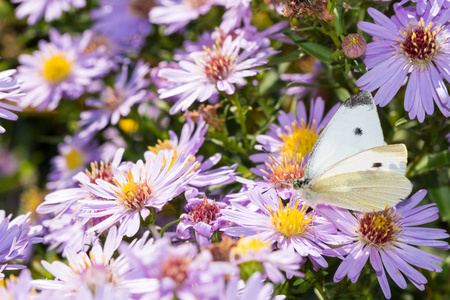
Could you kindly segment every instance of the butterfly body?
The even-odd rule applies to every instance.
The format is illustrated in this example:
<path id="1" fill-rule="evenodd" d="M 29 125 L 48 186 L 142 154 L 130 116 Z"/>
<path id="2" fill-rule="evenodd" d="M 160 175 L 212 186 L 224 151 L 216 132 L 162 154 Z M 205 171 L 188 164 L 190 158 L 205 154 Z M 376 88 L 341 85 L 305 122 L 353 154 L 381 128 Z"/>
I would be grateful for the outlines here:
<path id="1" fill-rule="evenodd" d="M 405 177 L 407 157 L 407 150 L 404 144 L 386 145 L 373 98 L 369 92 L 361 92 L 345 101 L 332 118 L 319 137 L 310 154 L 305 170 L 303 178 L 293 180 L 292 187 L 298 191 L 300 198 L 313 207 L 320 203 L 328 204 L 354 210 L 363 211 L 381 210 L 388 206 L 393 206 L 410 194 L 412 187 L 410 181 Z"/>

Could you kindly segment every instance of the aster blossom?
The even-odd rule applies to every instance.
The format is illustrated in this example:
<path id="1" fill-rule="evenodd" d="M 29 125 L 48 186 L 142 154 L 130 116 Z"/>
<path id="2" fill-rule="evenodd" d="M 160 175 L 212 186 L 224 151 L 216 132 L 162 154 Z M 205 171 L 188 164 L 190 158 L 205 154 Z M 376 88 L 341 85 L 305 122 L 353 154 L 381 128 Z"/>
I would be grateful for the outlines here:
<path id="1" fill-rule="evenodd" d="M 16 3 L 20 3 L 15 12 L 18 19 L 27 18 L 28 25 L 32 25 L 36 23 L 44 16 L 46 22 L 49 22 L 58 18 L 61 16 L 62 12 L 70 10 L 72 7 L 77 8 L 83 8 L 86 4 L 86 0 L 13 0 L 10 2 Z"/>
<path id="2" fill-rule="evenodd" d="M 17 68 L 18 72 L 17 78 L 24 82 L 23 86 L 23 90 L 26 94 L 20 104 L 23 107 L 35 107 L 41 111 L 45 109 L 50 110 L 54 110 L 58 105 L 62 98 L 72 99 L 76 99 L 84 93 L 87 86 L 91 84 L 93 79 L 101 76 L 107 73 L 112 65 L 105 60 L 101 59 L 101 51 L 97 51 L 87 54 L 84 53 L 92 36 L 92 32 L 86 30 L 81 37 L 72 38 L 69 34 L 61 34 L 53 29 L 49 32 L 50 42 L 42 40 L 39 43 L 39 50 L 34 51 L 32 55 L 24 54 L 20 55 L 18 59 L 21 65 Z"/>
<path id="3" fill-rule="evenodd" d="M 12 270 L 25 268 L 25 266 L 7 263 L 11 260 L 16 259 L 20 259 L 25 257 L 27 247 L 32 244 L 41 242 L 42 238 L 38 236 L 42 233 L 42 226 L 32 226 L 29 217 L 30 213 L 18 216 L 12 220 L 12 215 L 6 216 L 6 215 L 4 210 L 0 210 L 0 278 L 5 277 L 2 273 L 3 270 Z"/>
<path id="4" fill-rule="evenodd" d="M 165 149 L 175 150 L 174 157 L 183 153 L 192 157 L 197 163 L 195 167 L 196 173 L 189 181 L 188 185 L 196 189 L 201 189 L 206 186 L 211 185 L 223 185 L 235 181 L 235 171 L 237 164 L 230 166 L 226 166 L 215 169 L 211 169 L 220 161 L 222 157 L 221 153 L 217 153 L 206 159 L 202 156 L 197 154 L 200 148 L 203 144 L 205 140 L 205 136 L 209 126 L 203 119 L 203 117 L 200 117 L 197 123 L 188 118 L 183 126 L 182 131 L 179 138 L 173 131 L 169 130 L 169 135 L 170 139 L 162 141 L 160 139 L 154 147 L 148 147 L 149 151 L 144 152 L 144 156 L 146 160 L 153 160 L 159 151 Z"/>
<path id="5" fill-rule="evenodd" d="M 130 249 L 127 256 L 133 269 L 141 278 L 156 279 L 159 283 L 159 289 L 151 293 L 146 294 L 142 299 L 173 299 L 175 295 L 179 299 L 213 299 L 220 294 L 224 294 L 225 288 L 225 279 L 227 275 L 231 275 L 237 273 L 237 268 L 230 263 L 213 261 L 213 257 L 209 251 L 205 250 L 198 252 L 197 247 L 192 244 L 183 244 L 176 246 L 172 246 L 167 238 L 160 239 L 155 241 L 152 239 L 147 240 L 148 231 Z"/>
<path id="6" fill-rule="evenodd" d="M 249 203 L 245 206 L 237 203 L 232 203 L 230 209 L 220 211 L 224 220 L 234 223 L 236 225 L 231 227 L 222 229 L 227 235 L 235 237 L 256 237 L 262 241 L 269 241 L 271 245 L 275 243 L 278 249 L 290 249 L 293 255 L 298 255 L 309 258 L 313 265 L 315 270 L 328 266 L 327 262 L 322 256 L 322 250 L 329 248 L 325 243 L 333 241 L 336 233 L 336 227 L 326 220 L 318 215 L 311 212 L 307 212 L 308 207 L 305 205 L 300 205 L 298 200 L 292 200 L 289 204 L 283 205 L 277 194 L 274 190 L 266 190 L 265 194 L 261 188 L 256 187 L 247 193 Z"/>
<path id="7" fill-rule="evenodd" d="M 246 269 L 248 265 L 251 271 L 254 271 L 255 266 L 259 269 L 258 264 L 262 265 L 263 273 L 268 279 L 274 283 L 280 283 L 284 281 L 285 277 L 281 271 L 285 271 L 290 279 L 293 275 L 303 278 L 304 274 L 298 271 L 300 267 L 305 261 L 303 257 L 296 255 L 289 249 L 274 251 L 269 241 L 264 242 L 256 237 L 248 237 L 246 238 L 241 238 L 231 250 L 231 262 L 238 264 L 241 269 L 241 277 L 246 276 Z"/>
<path id="8" fill-rule="evenodd" d="M 395 17 L 388 18 L 377 10 L 372 8 L 368 8 L 368 13 L 373 17 L 375 24 L 364 22 L 358 22 L 358 27 L 378 39 L 369 43 L 363 60 L 370 71 L 363 75 L 356 83 L 360 88 L 371 92 L 378 89 L 374 99 L 375 103 L 384 106 L 388 104 L 403 84 L 407 80 L 404 106 L 411 119 L 417 118 L 422 123 L 426 114 L 431 115 L 434 111 L 434 102 L 446 117 L 450 117 L 450 98 L 444 80 L 450 81 L 450 73 L 448 69 L 450 48 L 450 32 L 447 25 L 449 11 L 445 10 L 442 14 L 435 16 L 431 15 L 430 7 L 420 16 L 413 12 L 407 12 L 401 7 L 397 6 Z"/>
<path id="9" fill-rule="evenodd" d="M 68 246 L 65 250 L 66 256 L 68 260 L 68 265 L 58 261 L 51 263 L 44 261 L 41 262 L 44 268 L 55 276 L 55 280 L 36 280 L 32 281 L 32 285 L 38 289 L 43 290 L 55 290 L 64 291 L 67 296 L 75 297 L 79 291 L 82 295 L 88 291 L 92 294 L 96 294 L 98 288 L 104 288 L 108 287 L 112 288 L 117 292 L 129 291 L 127 285 L 130 280 L 134 279 L 130 266 L 125 256 L 120 256 L 116 259 L 112 259 L 114 252 L 119 246 L 121 239 L 117 234 L 117 228 L 112 226 L 106 238 L 103 248 L 98 242 L 93 246 L 88 255 L 85 251 L 77 253 Z M 151 291 L 158 287 L 157 282 L 150 280 L 141 282 L 146 285 L 145 291 Z M 141 293 L 145 289 L 141 289 Z"/>
<path id="10" fill-rule="evenodd" d="M 149 74 L 150 66 L 142 61 L 138 61 L 129 80 L 127 79 L 129 66 L 124 64 L 121 71 L 117 76 L 113 87 L 106 87 L 101 93 L 100 99 L 88 99 L 86 102 L 87 105 L 96 109 L 84 111 L 80 114 L 81 120 L 79 123 L 80 127 L 84 127 L 79 134 L 83 136 L 94 134 L 104 128 L 110 123 L 115 126 L 119 121 L 121 116 L 126 117 L 130 112 L 132 106 L 145 100 L 147 95 L 146 89 L 150 82 L 145 77 Z"/>
<path id="11" fill-rule="evenodd" d="M 207 14 L 213 5 L 225 5 L 226 0 L 158 0 L 158 5 L 154 7 L 150 10 L 149 17 L 150 22 L 154 24 L 161 24 L 168 25 L 164 33 L 168 35 L 181 30 L 191 21 L 196 19 L 201 15 Z"/>
<path id="12" fill-rule="evenodd" d="M 31 272 L 27 269 L 22 270 L 18 278 L 14 278 L 14 276 L 10 276 L 10 277 L 4 284 L 4 286 L 0 286 L 0 299 L 28 300 L 32 294 L 31 279 L 32 281 Z"/>
<path id="13" fill-rule="evenodd" d="M 197 243 L 203 247 L 208 246 L 211 242 L 211 238 L 214 232 L 222 228 L 227 226 L 226 222 L 220 221 L 221 209 L 225 209 L 228 205 L 226 203 L 210 200 L 204 195 L 203 199 L 196 197 L 187 199 L 188 202 L 185 206 L 186 213 L 181 214 L 180 216 L 183 220 L 178 224 L 176 230 L 178 238 L 187 240 L 191 238 L 192 231 L 194 232 Z"/>
<path id="14" fill-rule="evenodd" d="M 127 171 L 115 170 L 113 180 L 115 185 L 99 178 L 93 183 L 89 183 L 85 185 L 88 191 L 100 199 L 94 199 L 80 200 L 81 208 L 80 216 L 86 222 L 94 218 L 106 217 L 88 230 L 87 233 L 94 232 L 101 233 L 120 221 L 119 230 L 119 236 L 126 235 L 130 237 L 134 236 L 139 229 L 141 219 L 145 220 L 151 213 L 153 218 L 156 211 L 160 211 L 165 204 L 184 191 L 188 181 L 196 174 L 193 170 L 195 163 L 189 155 L 182 154 L 174 158 L 174 151 L 164 150 L 158 152 L 155 158 L 144 163 L 141 159 Z"/>
<path id="15" fill-rule="evenodd" d="M 90 14 L 91 18 L 94 22 L 93 27 L 94 31 L 104 36 L 114 44 L 114 48 L 119 49 L 123 52 L 138 52 L 145 42 L 145 39 L 151 32 L 152 27 L 148 20 L 148 15 L 149 11 L 153 5 L 153 1 L 141 0 L 101 0 L 99 4 L 99 8 L 92 10 Z"/>
<path id="16" fill-rule="evenodd" d="M 446 250 L 450 249 L 449 244 L 438 239 L 444 239 L 450 236 L 445 230 L 425 227 L 415 227 L 438 219 L 438 209 L 434 203 L 416 207 L 426 195 L 426 190 L 420 190 L 408 199 L 391 208 L 387 208 L 383 211 L 353 215 L 347 210 L 323 206 L 319 209 L 321 214 L 334 223 L 343 235 L 343 239 L 338 243 L 344 247 L 324 250 L 325 255 L 337 256 L 343 259 L 334 276 L 334 281 L 337 282 L 348 276 L 353 283 L 357 281 L 365 264 L 369 260 L 371 265 L 376 272 L 379 283 L 386 298 L 392 298 L 386 274 L 390 276 L 399 287 L 406 289 L 405 275 L 419 290 L 424 290 L 427 279 L 418 271 L 411 266 L 415 266 L 439 273 L 443 269 L 434 263 L 441 263 L 443 259 L 413 246 L 428 246 Z"/>
<path id="17" fill-rule="evenodd" d="M 308 116 L 305 105 L 303 101 L 298 101 L 296 114 L 290 113 L 280 112 L 277 118 L 280 125 L 272 124 L 269 125 L 269 131 L 256 137 L 257 144 L 254 148 L 260 150 L 264 149 L 271 154 L 262 153 L 250 155 L 250 159 L 255 162 L 265 162 L 250 170 L 264 179 L 256 182 L 244 181 L 249 186 L 257 185 L 268 188 L 275 186 L 281 197 L 287 199 L 297 194 L 290 184 L 295 179 L 302 178 L 309 152 L 311 151 L 319 135 L 319 133 L 327 124 L 339 106 L 339 103 L 334 106 L 324 116 L 325 110 L 325 101 L 320 97 L 310 100 L 310 111 Z"/>
<path id="18" fill-rule="evenodd" d="M 210 48 L 205 47 L 203 51 L 194 52 L 190 54 L 190 61 L 184 60 L 179 62 L 180 69 L 162 68 L 157 75 L 171 82 L 178 83 L 178 85 L 172 88 L 159 90 L 160 98 L 163 99 L 177 95 L 181 98 L 169 109 L 171 114 L 187 110 L 195 101 L 204 102 L 221 91 L 230 95 L 235 93 L 235 84 L 240 85 L 245 83 L 244 77 L 254 76 L 262 70 L 254 69 L 267 63 L 266 58 L 278 52 L 268 48 L 260 48 L 261 41 L 246 42 L 242 34 L 235 38 L 230 35 L 223 40 L 217 40 L 215 44 Z M 241 51 L 244 43 L 246 46 L 245 50 Z"/>
<path id="19" fill-rule="evenodd" d="M 0 73 L 0 99 L 4 99 L 10 102 L 18 102 L 22 98 L 23 94 L 20 90 L 20 85 L 21 83 L 17 80 L 12 78 L 11 76 L 15 75 L 17 71 L 15 70 L 6 70 L 1 72 Z M 17 115 L 10 111 L 21 111 L 21 109 L 9 103 L 1 101 L 0 104 L 0 118 L 11 120 L 17 120 Z M 5 129 L 0 125 L 0 133 L 4 133 Z"/>

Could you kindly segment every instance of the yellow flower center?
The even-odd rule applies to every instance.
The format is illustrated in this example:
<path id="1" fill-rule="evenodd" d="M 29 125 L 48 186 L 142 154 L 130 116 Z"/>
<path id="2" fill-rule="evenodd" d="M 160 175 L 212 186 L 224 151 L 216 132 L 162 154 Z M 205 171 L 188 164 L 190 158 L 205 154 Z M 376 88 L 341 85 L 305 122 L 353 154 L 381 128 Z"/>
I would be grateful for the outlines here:
<path id="1" fill-rule="evenodd" d="M 31 211 L 30 218 L 33 222 L 38 222 L 38 217 L 39 217 L 36 212 L 36 208 L 43 202 L 46 194 L 37 187 L 35 186 L 34 186 L 23 192 L 20 198 L 20 211 L 24 214 Z"/>
<path id="2" fill-rule="evenodd" d="M 272 211 L 271 207 L 266 206 L 271 214 L 271 222 L 276 232 L 288 238 L 295 236 L 301 236 L 305 234 L 308 229 L 312 228 L 312 222 L 314 218 L 311 214 L 307 217 L 306 214 L 307 206 L 303 206 L 300 210 L 298 209 L 299 199 L 293 207 L 288 206 L 284 207 L 283 206 L 281 199 L 279 201 L 279 207 L 276 211 Z"/>
<path id="3" fill-rule="evenodd" d="M 297 121 L 292 123 L 292 129 L 286 126 L 286 130 L 288 130 L 288 133 L 278 135 L 284 142 L 280 145 L 280 152 L 285 153 L 289 157 L 294 157 L 294 154 L 298 153 L 304 156 L 311 151 L 318 137 L 318 133 L 316 133 L 315 122 L 313 123 L 312 128 L 310 125 L 306 125 L 302 118 L 300 126 Z"/>
<path id="4" fill-rule="evenodd" d="M 174 152 L 171 163 L 170 167 L 172 167 L 173 163 L 175 162 L 179 155 L 179 151 L 178 146 L 174 144 L 169 140 L 163 140 L 165 141 L 158 140 L 158 143 L 153 147 L 148 145 L 148 149 L 152 152 L 156 154 L 160 151 L 163 150 L 173 150 Z M 196 160 L 195 156 L 190 154 L 189 157 L 189 161 L 188 163 Z M 193 167 L 191 172 L 195 171 L 200 165 L 197 161 L 194 167 Z"/>
<path id="5" fill-rule="evenodd" d="M 43 77 L 48 81 L 52 83 L 58 83 L 62 81 L 67 78 L 70 74 L 72 68 L 72 64 L 67 58 L 62 55 L 55 55 L 45 61 L 43 71 Z"/>
<path id="6" fill-rule="evenodd" d="M 126 182 L 122 184 L 115 179 L 114 180 L 115 184 L 119 187 L 115 190 L 118 195 L 116 200 L 119 204 L 128 209 L 133 210 L 139 210 L 143 208 L 151 197 L 152 196 L 151 185 L 147 181 L 145 176 L 140 175 L 136 183 L 131 171 L 128 171 L 128 173 L 123 173 L 126 178 Z"/>
<path id="7" fill-rule="evenodd" d="M 361 240 L 366 243 L 379 247 L 381 247 L 395 243 L 402 230 L 401 227 L 401 223 L 397 222 L 401 215 L 396 216 L 396 212 L 391 208 L 386 207 L 384 211 L 380 212 L 366 213 L 363 214 L 363 217 L 359 218 L 359 225 L 358 229 Z"/>
<path id="8" fill-rule="evenodd" d="M 247 254 L 249 252 L 257 253 L 264 249 L 269 249 L 270 251 L 270 243 L 268 242 L 264 242 L 257 238 L 253 238 L 249 237 L 250 238 L 243 238 L 239 240 L 236 244 L 237 245 L 231 249 L 232 253 L 238 256 L 243 256 Z"/>
<path id="9" fill-rule="evenodd" d="M 270 171 L 260 170 L 269 176 L 263 178 L 276 187 L 274 188 L 280 188 L 287 187 L 291 185 L 294 179 L 299 179 L 303 177 L 304 173 L 303 156 L 299 153 L 294 154 L 296 155 L 289 156 L 289 154 L 282 153 L 282 160 L 279 162 L 273 160 L 273 165 L 266 163 L 266 165 Z"/>
<path id="10" fill-rule="evenodd" d="M 138 130 L 139 126 L 139 124 L 135 121 L 133 119 L 127 118 L 123 118 L 125 119 L 121 119 L 118 124 L 119 128 L 125 132 L 125 133 L 130 134 L 134 133 Z"/>
<path id="11" fill-rule="evenodd" d="M 83 154 L 76 149 L 72 147 L 69 153 L 65 155 L 66 161 L 66 165 L 69 170 L 72 170 L 80 167 L 83 165 L 84 159 Z"/>

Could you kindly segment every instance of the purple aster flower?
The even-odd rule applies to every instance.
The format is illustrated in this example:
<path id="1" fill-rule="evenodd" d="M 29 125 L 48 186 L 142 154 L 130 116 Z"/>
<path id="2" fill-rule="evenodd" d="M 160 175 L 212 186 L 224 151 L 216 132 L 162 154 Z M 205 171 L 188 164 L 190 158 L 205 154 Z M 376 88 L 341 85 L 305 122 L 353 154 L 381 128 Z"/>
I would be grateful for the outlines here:
<path id="1" fill-rule="evenodd" d="M 247 237 L 239 240 L 231 250 L 231 261 L 234 263 L 239 265 L 241 269 L 241 277 L 248 275 L 246 271 L 247 266 L 251 266 L 249 268 L 251 272 L 262 267 L 263 273 L 268 279 L 274 283 L 280 283 L 284 282 L 286 278 L 281 271 L 287 272 L 289 279 L 294 275 L 298 277 L 302 277 L 305 275 L 298 271 L 305 261 L 303 257 L 294 254 L 291 249 L 272 251 L 272 247 L 268 241 L 264 242 L 256 237 Z M 262 266 L 258 266 L 259 263 Z"/>
<path id="2" fill-rule="evenodd" d="M 228 204 L 207 199 L 206 195 L 204 195 L 203 199 L 196 197 L 187 199 L 188 202 L 185 206 L 186 213 L 184 213 L 179 217 L 184 219 L 177 225 L 177 237 L 186 240 L 191 239 L 193 231 L 198 244 L 203 247 L 207 247 L 211 242 L 211 238 L 214 232 L 227 226 L 226 222 L 218 220 L 221 215 L 220 210 L 226 208 Z"/>
<path id="3" fill-rule="evenodd" d="M 320 213 L 327 217 L 340 230 L 344 237 L 340 243 L 344 247 L 324 250 L 324 254 L 340 257 L 343 261 L 338 268 L 334 276 L 334 281 L 337 282 L 348 276 L 353 283 L 357 281 L 368 259 L 376 272 L 379 283 L 386 298 L 391 297 L 386 271 L 396 284 L 404 290 L 407 284 L 403 274 L 420 290 L 424 290 L 427 279 L 418 271 L 411 266 L 415 266 L 440 273 L 442 269 L 434 263 L 442 263 L 441 258 L 413 246 L 428 246 L 446 250 L 450 249 L 448 242 L 438 241 L 449 237 L 445 230 L 415 226 L 438 220 L 438 209 L 434 203 L 416 207 L 426 195 L 426 190 L 421 190 L 406 200 L 401 202 L 392 208 L 387 208 L 383 211 L 353 215 L 347 210 L 324 206 L 319 209 Z"/>
<path id="4" fill-rule="evenodd" d="M 232 30 L 236 28 L 241 27 L 241 23 L 244 23 L 244 27 L 250 26 L 250 23 L 252 14 L 250 6 L 251 0 L 226 0 L 226 7 L 227 11 L 223 14 L 223 21 L 219 27 L 226 33 L 228 33 Z"/>
<path id="5" fill-rule="evenodd" d="M 216 296 L 224 293 L 225 287 L 225 276 L 237 273 L 236 267 L 229 263 L 213 261 L 211 253 L 206 250 L 199 253 L 196 247 L 192 244 L 182 244 L 178 246 L 171 246 L 168 239 L 160 239 L 155 242 L 151 239 L 146 242 L 147 235 L 145 235 L 127 252 L 127 256 L 134 271 L 145 278 L 158 280 L 160 285 L 159 290 L 148 294 L 143 299 L 171 299 L 175 296 L 179 299 L 211 299 Z"/>
<path id="6" fill-rule="evenodd" d="M 0 284 L 0 299 L 28 300 L 31 299 L 32 292 L 31 281 L 32 280 L 31 273 L 28 269 L 24 269 L 20 274 L 18 278 L 16 278 L 11 274 L 9 280 L 8 279 L 2 287 Z"/>
<path id="7" fill-rule="evenodd" d="M 116 78 L 114 87 L 107 87 L 103 90 L 99 99 L 87 99 L 86 104 L 91 107 L 94 107 L 95 109 L 82 112 L 79 126 L 84 127 L 80 132 L 80 136 L 92 135 L 106 127 L 110 123 L 115 126 L 123 115 L 125 118 L 130 112 L 132 106 L 145 100 L 147 95 L 146 89 L 150 82 L 145 77 L 149 74 L 150 66 L 142 61 L 138 61 L 129 80 L 128 80 L 128 65 L 123 66 L 121 71 Z"/>
<path id="8" fill-rule="evenodd" d="M 97 287 L 104 286 L 109 284 L 113 286 L 114 290 L 119 291 L 127 288 L 127 279 L 135 279 L 133 273 L 126 259 L 123 255 L 113 260 L 114 253 L 122 240 L 118 235 L 116 227 L 111 227 L 107 236 L 103 247 L 99 244 L 94 245 L 88 254 L 84 252 L 77 253 L 69 247 L 64 250 L 68 261 L 68 265 L 58 261 L 51 263 L 44 261 L 41 262 L 45 269 L 55 276 L 55 280 L 33 280 L 32 285 L 38 289 L 43 290 L 61 290 L 72 296 L 76 295 L 80 289 L 83 294 L 86 289 L 96 294 Z M 155 289 L 157 282 L 146 279 L 145 283 L 147 292 Z"/>
<path id="9" fill-rule="evenodd" d="M 289 204 L 284 206 L 274 190 L 268 190 L 264 194 L 262 189 L 255 188 L 246 194 L 250 203 L 246 206 L 235 203 L 231 203 L 232 210 L 222 210 L 222 219 L 236 224 L 236 226 L 222 229 L 227 235 L 238 237 L 256 237 L 263 241 L 268 241 L 272 244 L 276 244 L 279 249 L 289 249 L 293 255 L 299 255 L 310 259 L 315 269 L 328 266 L 326 261 L 322 256 L 323 249 L 329 248 L 325 243 L 330 241 L 334 241 L 334 236 L 336 232 L 336 227 L 314 212 L 307 212 L 307 206 L 303 205 L 299 205 L 299 199 L 295 202 L 291 200 Z"/>
<path id="10" fill-rule="evenodd" d="M 318 79 L 319 75 L 323 72 L 323 68 L 320 61 L 314 60 L 312 64 L 312 72 L 307 73 L 287 74 L 281 74 L 279 79 L 295 84 L 295 83 L 308 84 L 319 84 Z M 284 93 L 287 95 L 293 95 L 296 100 L 302 100 L 305 96 L 309 95 L 309 97 L 313 98 L 317 97 L 319 90 L 317 87 L 305 86 L 288 86 Z"/>
<path id="11" fill-rule="evenodd" d="M 449 8 L 450 6 L 450 0 L 430 0 L 432 1 L 424 0 L 403 0 L 398 3 L 395 4 L 395 6 L 399 5 L 401 6 L 405 4 L 405 3 L 412 2 L 416 3 L 416 11 L 417 15 L 423 15 L 426 11 L 428 7 L 428 3 L 430 2 L 431 10 L 430 12 L 432 16 L 435 16 L 440 12 L 441 8 Z"/>
<path id="12" fill-rule="evenodd" d="M 230 166 L 226 166 L 215 169 L 212 169 L 220 160 L 222 156 L 219 152 L 205 160 L 203 156 L 197 155 L 197 153 L 204 142 L 208 126 L 201 116 L 197 124 L 187 117 L 187 121 L 183 127 L 179 138 L 173 131 L 169 131 L 170 140 L 159 141 L 155 147 L 149 147 L 149 151 L 145 152 L 144 156 L 146 160 L 153 160 L 159 151 L 163 149 L 171 149 L 175 151 L 174 157 L 183 153 L 190 156 L 196 163 L 195 169 L 197 173 L 189 180 L 188 185 L 197 188 L 202 188 L 211 185 L 224 185 L 235 181 L 235 171 L 237 164 Z"/>
<path id="13" fill-rule="evenodd" d="M 91 84 L 93 78 L 101 76 L 108 72 L 111 66 L 107 61 L 101 58 L 101 52 L 95 51 L 89 54 L 83 54 L 93 34 L 89 31 L 85 31 L 81 37 L 72 39 L 69 34 L 59 34 L 56 30 L 52 29 L 49 34 L 50 38 L 50 43 L 43 40 L 39 42 L 39 51 L 34 51 L 32 55 L 23 54 L 19 56 L 18 60 L 21 65 L 17 68 L 18 72 L 17 77 L 24 82 L 22 88 L 26 94 L 23 98 L 20 104 L 23 107 L 37 107 L 38 110 L 54 110 L 57 106 L 62 98 L 73 99 L 78 99 L 84 92 L 86 87 Z"/>
<path id="14" fill-rule="evenodd" d="M 272 299 L 273 285 L 270 283 L 265 283 L 262 273 L 256 272 L 249 279 L 245 284 L 239 284 L 242 283 L 237 276 L 231 278 L 227 285 L 226 293 L 225 298 L 227 300 L 237 300 L 235 299 L 244 300 L 248 299 L 267 300 Z M 286 299 L 282 296 L 278 296 L 273 299 L 277 300 Z"/>
<path id="15" fill-rule="evenodd" d="M 11 0 L 12 3 L 20 3 L 15 12 L 18 19 L 27 18 L 28 25 L 32 25 L 36 23 L 45 15 L 45 21 L 48 22 L 57 19 L 61 16 L 62 12 L 70 10 L 72 7 L 77 8 L 83 8 L 86 4 L 86 0 Z"/>
<path id="16" fill-rule="evenodd" d="M 304 168 L 309 153 L 317 140 L 319 133 L 326 125 L 339 107 L 339 103 L 332 107 L 324 117 L 325 101 L 319 97 L 310 101 L 310 107 L 309 120 L 303 100 L 297 103 L 297 114 L 281 112 L 278 116 L 278 121 L 280 126 L 273 124 L 269 124 L 269 131 L 264 134 L 256 136 L 256 140 L 260 143 L 254 147 L 259 150 L 263 148 L 270 153 L 272 157 L 269 157 L 266 153 L 262 153 L 251 155 L 250 159 L 255 162 L 264 162 L 264 165 L 260 165 L 250 170 L 255 174 L 263 178 L 265 180 L 256 182 L 259 186 L 271 187 L 275 185 L 282 198 L 287 199 L 296 194 L 296 191 L 290 185 L 284 183 L 290 182 L 294 179 L 303 177 Z M 256 183 L 246 182 L 249 186 Z"/>
<path id="17" fill-rule="evenodd" d="M 421 17 L 410 11 L 406 12 L 402 7 L 397 7 L 395 16 L 388 18 L 377 10 L 372 8 L 368 9 L 369 14 L 373 17 L 375 24 L 364 22 L 358 22 L 359 28 L 374 36 L 377 40 L 368 44 L 366 53 L 363 59 L 369 71 L 360 78 L 356 83 L 360 88 L 371 92 L 378 89 L 373 101 L 381 106 L 387 105 L 406 81 L 408 81 L 406 89 L 404 106 L 411 119 L 417 118 L 422 123 L 426 114 L 431 115 L 434 111 L 434 101 L 446 117 L 450 116 L 450 98 L 444 80 L 450 81 L 449 61 L 450 45 L 450 32 L 447 23 L 450 11 L 448 10 L 437 16 L 431 16 L 429 8 Z"/>
<path id="18" fill-rule="evenodd" d="M 0 278 L 5 277 L 2 273 L 3 270 L 12 270 L 25 268 L 25 266 L 13 264 L 9 264 L 8 262 L 14 259 L 23 259 L 25 255 L 28 246 L 42 241 L 42 238 L 38 237 L 42 231 L 42 226 L 32 226 L 29 217 L 30 213 L 18 216 L 11 220 L 12 215 L 6 216 L 4 211 L 0 209 Z"/>
<path id="19" fill-rule="evenodd" d="M 196 19 L 200 16 L 208 13 L 213 5 L 224 5 L 226 0 L 158 0 L 159 6 L 154 7 L 150 10 L 149 17 L 151 23 L 168 25 L 164 33 L 168 35 L 183 29 L 189 22 Z"/>
<path id="20" fill-rule="evenodd" d="M 0 72 L 0 99 L 4 99 L 13 102 L 17 102 L 21 99 L 24 94 L 20 92 L 20 82 L 12 78 L 13 75 L 16 74 L 16 70 L 7 70 Z M 21 109 L 9 103 L 0 101 L 0 118 L 16 121 L 17 119 L 17 115 L 10 111 L 21 111 Z M 0 133 L 4 133 L 5 129 L 0 125 Z"/>
<path id="21" fill-rule="evenodd" d="M 88 199 L 79 201 L 82 211 L 79 216 L 86 222 L 94 218 L 100 221 L 86 232 L 88 233 L 95 232 L 101 233 L 120 221 L 119 232 L 120 236 L 126 235 L 132 238 L 140 228 L 140 217 L 144 220 L 151 214 L 153 218 L 156 212 L 160 210 L 165 204 L 184 191 L 187 184 L 194 175 L 193 169 L 195 164 L 188 155 L 182 154 L 175 157 L 174 151 L 162 150 L 151 160 L 147 160 L 145 164 L 140 160 L 131 166 L 129 171 L 125 172 L 115 169 L 114 174 L 114 185 L 102 179 L 97 179 L 95 184 L 91 183 L 84 184 L 88 191 L 100 199 Z M 97 218 L 106 217 L 102 220 Z"/>
<path id="22" fill-rule="evenodd" d="M 159 90 L 160 98 L 163 99 L 178 95 L 181 97 L 170 110 L 171 115 L 181 111 L 186 111 L 192 103 L 196 101 L 203 102 L 222 91 L 228 94 L 234 94 L 235 90 L 235 84 L 242 85 L 245 83 L 244 77 L 254 76 L 262 70 L 256 68 L 267 63 L 266 58 L 278 52 L 266 47 L 261 48 L 262 40 L 247 43 L 242 34 L 234 38 L 228 35 L 224 41 L 216 41 L 212 48 L 205 47 L 205 50 L 191 53 L 190 58 L 191 61 L 183 60 L 179 62 L 180 69 L 165 68 L 160 70 L 159 76 L 177 84 L 178 85 L 172 88 Z M 243 44 L 247 45 L 245 50 L 241 51 Z"/>
<path id="23" fill-rule="evenodd" d="M 58 144 L 58 149 L 59 155 L 51 159 L 52 169 L 48 176 L 47 188 L 51 190 L 58 190 L 72 187 L 77 183 L 71 178 L 79 172 L 84 170 L 88 163 L 101 159 L 102 154 L 97 143 L 89 138 L 81 138 L 78 133 L 73 136 L 66 136 L 63 143 Z"/>
<path id="24" fill-rule="evenodd" d="M 99 9 L 94 9 L 91 13 L 91 17 L 94 21 L 93 30 L 103 35 L 119 47 L 129 51 L 136 52 L 144 45 L 146 37 L 150 34 L 152 29 L 148 19 L 148 13 L 153 5 L 153 1 L 145 0 L 101 0 Z"/>

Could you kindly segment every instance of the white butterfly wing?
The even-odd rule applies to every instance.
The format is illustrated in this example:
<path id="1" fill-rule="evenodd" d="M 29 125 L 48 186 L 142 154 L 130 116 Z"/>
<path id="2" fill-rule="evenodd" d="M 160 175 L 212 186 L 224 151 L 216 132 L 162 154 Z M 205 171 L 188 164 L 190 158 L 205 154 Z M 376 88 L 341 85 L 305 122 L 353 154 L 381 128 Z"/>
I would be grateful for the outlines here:
<path id="1" fill-rule="evenodd" d="M 355 172 L 340 174 L 325 178 L 317 182 L 306 191 L 306 196 L 313 206 L 319 203 L 323 203 L 353 210 L 368 212 L 383 210 L 387 206 L 393 206 L 410 194 L 412 186 L 408 179 L 399 173 L 386 171 L 364 171 L 360 172 Z"/>
<path id="2" fill-rule="evenodd" d="M 385 145 L 381 126 L 372 95 L 368 92 L 364 91 L 352 96 L 343 103 L 322 132 L 312 150 L 305 168 L 305 180 L 311 180 L 321 173 L 326 169 L 334 164 L 358 153 L 372 148 Z"/>
<path id="3" fill-rule="evenodd" d="M 393 145 L 389 145 L 378 147 L 363 151 L 345 159 L 329 167 L 315 177 L 310 183 L 311 186 L 322 179 L 341 174 L 355 172 L 373 171 L 375 172 L 380 171 L 393 172 L 404 175 L 406 171 L 407 155 L 407 150 L 405 144 L 395 144 Z"/>

